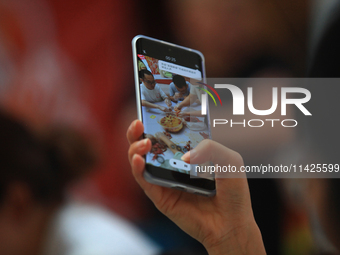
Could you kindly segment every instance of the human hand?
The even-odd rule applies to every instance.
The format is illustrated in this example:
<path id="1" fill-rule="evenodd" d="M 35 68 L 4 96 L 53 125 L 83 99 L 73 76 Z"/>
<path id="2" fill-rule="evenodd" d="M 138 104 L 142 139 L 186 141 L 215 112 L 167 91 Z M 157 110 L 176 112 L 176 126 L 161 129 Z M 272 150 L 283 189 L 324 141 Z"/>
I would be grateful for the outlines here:
<path id="1" fill-rule="evenodd" d="M 164 112 L 171 112 L 171 109 L 168 108 L 163 106 L 158 106 L 158 109 Z"/>
<path id="2" fill-rule="evenodd" d="M 130 126 L 127 132 L 127 137 L 130 144 L 128 155 L 134 177 L 148 196 L 159 210 L 177 224 L 180 228 L 203 244 L 210 254 L 265 254 L 265 250 L 263 244 L 261 234 L 257 226 L 252 213 L 250 197 L 246 176 L 243 172 L 235 178 L 221 178 L 221 176 L 217 176 L 216 181 L 216 196 L 209 198 L 159 186 L 146 182 L 143 176 L 143 172 L 145 167 L 145 161 L 143 157 L 151 148 L 151 143 L 149 139 L 137 140 L 142 134 L 144 129 L 143 125 L 139 120 L 135 120 Z M 210 161 L 220 165 L 231 165 L 235 166 L 239 169 L 243 164 L 242 157 L 237 153 L 219 144 L 208 139 L 204 139 L 196 148 L 185 154 L 182 158 L 185 162 L 196 163 L 200 163 Z"/>
<path id="3" fill-rule="evenodd" d="M 178 105 L 174 106 L 174 110 L 176 111 L 180 111 L 182 108 L 183 107 L 179 104 L 181 103 L 177 104 Z"/>
<path id="4" fill-rule="evenodd" d="M 168 97 L 167 99 L 166 97 L 165 102 L 168 107 L 171 107 L 172 105 L 172 103 L 170 99 Z"/>
<path id="5" fill-rule="evenodd" d="M 190 116 L 190 112 L 179 112 L 178 115 L 179 117 L 183 117 Z"/>

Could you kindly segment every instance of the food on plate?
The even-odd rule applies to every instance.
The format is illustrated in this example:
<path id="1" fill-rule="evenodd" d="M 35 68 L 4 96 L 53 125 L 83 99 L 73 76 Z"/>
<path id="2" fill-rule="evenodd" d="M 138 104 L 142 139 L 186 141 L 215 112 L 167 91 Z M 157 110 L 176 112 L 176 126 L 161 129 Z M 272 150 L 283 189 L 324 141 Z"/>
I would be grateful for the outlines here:
<path id="1" fill-rule="evenodd" d="M 190 146 L 191 142 L 190 139 L 188 142 L 187 140 L 186 146 L 185 144 L 184 149 L 186 149 L 186 151 L 189 151 L 193 148 Z"/>
<path id="2" fill-rule="evenodd" d="M 185 121 L 190 122 L 203 122 L 196 117 L 192 117 L 188 116 L 184 118 Z"/>
<path id="3" fill-rule="evenodd" d="M 159 155 L 160 154 L 164 155 L 164 153 L 167 149 L 167 146 L 166 145 L 162 143 L 156 142 L 156 143 L 152 145 L 151 151 L 154 155 L 152 159 L 152 160 L 156 160 Z"/>
<path id="4" fill-rule="evenodd" d="M 179 109 L 175 109 L 175 114 L 178 118 L 180 112 L 182 111 Z"/>
<path id="5" fill-rule="evenodd" d="M 183 123 L 181 119 L 175 116 L 168 114 L 168 115 L 160 119 L 159 124 L 166 130 L 164 131 L 175 133 L 180 131 L 183 127 Z"/>
<path id="6" fill-rule="evenodd" d="M 175 127 L 181 124 L 182 120 L 176 117 L 171 115 L 166 115 L 168 116 L 163 117 L 160 122 L 161 122 L 161 125 L 165 127 Z"/>
<path id="7" fill-rule="evenodd" d="M 166 135 L 170 140 L 172 138 L 171 134 L 166 131 L 164 131 L 163 134 Z"/>

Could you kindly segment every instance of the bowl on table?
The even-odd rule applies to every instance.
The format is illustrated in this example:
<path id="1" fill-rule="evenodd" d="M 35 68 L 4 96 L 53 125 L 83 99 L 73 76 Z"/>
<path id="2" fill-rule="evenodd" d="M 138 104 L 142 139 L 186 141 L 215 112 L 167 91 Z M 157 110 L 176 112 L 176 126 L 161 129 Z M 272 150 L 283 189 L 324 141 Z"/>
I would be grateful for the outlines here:
<path id="1" fill-rule="evenodd" d="M 160 125 L 162 126 L 165 131 L 173 133 L 176 133 L 182 130 L 183 126 L 183 120 L 180 118 L 172 114 L 168 114 L 168 115 L 161 117 L 157 120 Z"/>

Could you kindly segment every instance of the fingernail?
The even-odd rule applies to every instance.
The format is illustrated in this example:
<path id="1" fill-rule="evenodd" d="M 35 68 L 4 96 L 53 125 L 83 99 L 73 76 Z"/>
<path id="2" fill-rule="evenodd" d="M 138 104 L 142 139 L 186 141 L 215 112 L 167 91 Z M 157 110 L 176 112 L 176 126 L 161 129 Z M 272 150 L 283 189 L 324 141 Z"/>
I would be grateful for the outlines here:
<path id="1" fill-rule="evenodd" d="M 145 139 L 141 139 L 143 140 L 138 141 L 138 147 L 144 147 L 146 144 Z"/>
<path id="2" fill-rule="evenodd" d="M 137 121 L 136 119 L 133 123 L 133 128 L 135 128 L 137 124 L 138 119 Z"/>
<path id="3" fill-rule="evenodd" d="M 133 163 L 136 157 L 136 154 L 135 154 L 132 156 L 131 163 L 133 166 Z"/>
<path id="4" fill-rule="evenodd" d="M 136 124 L 136 120 L 134 121 L 133 121 L 129 127 L 129 130 L 133 130 L 135 128 Z"/>
<path id="5" fill-rule="evenodd" d="M 140 141 L 139 142 L 139 146 L 141 147 L 145 147 L 146 146 L 148 142 L 148 138 L 146 138 Z"/>
<path id="6" fill-rule="evenodd" d="M 185 153 L 181 158 L 181 160 L 186 161 L 184 162 L 190 163 L 188 162 L 194 160 L 197 154 L 195 149 L 192 149 L 192 150 Z"/>
<path id="7" fill-rule="evenodd" d="M 190 152 L 191 151 L 187 152 L 181 157 L 181 160 L 186 161 L 184 162 L 188 162 L 190 158 Z"/>
<path id="8" fill-rule="evenodd" d="M 149 139 L 147 138 L 145 138 L 144 141 L 143 145 L 146 146 Z"/>

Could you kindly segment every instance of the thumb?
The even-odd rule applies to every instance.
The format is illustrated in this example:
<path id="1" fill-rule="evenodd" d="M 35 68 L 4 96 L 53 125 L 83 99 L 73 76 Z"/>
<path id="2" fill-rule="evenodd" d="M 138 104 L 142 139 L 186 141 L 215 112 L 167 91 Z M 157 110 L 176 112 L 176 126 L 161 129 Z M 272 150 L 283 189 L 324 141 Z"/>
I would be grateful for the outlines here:
<path id="1" fill-rule="evenodd" d="M 244 191 L 248 190 L 247 180 L 246 177 L 246 173 L 241 171 L 241 166 L 244 166 L 243 160 L 240 154 L 216 142 L 209 139 L 206 139 L 201 142 L 193 149 L 182 156 L 182 160 L 188 163 L 193 164 L 200 164 L 208 162 L 212 162 L 215 166 L 215 170 L 216 186 L 217 192 L 226 192 L 232 189 L 236 190 L 240 190 L 240 189 Z"/>
<path id="2" fill-rule="evenodd" d="M 201 164 L 209 161 L 213 163 L 222 167 L 224 166 L 225 173 L 237 173 L 237 175 L 232 175 L 233 177 L 231 178 L 244 178 L 245 174 L 241 171 L 241 166 L 244 165 L 242 157 L 240 154 L 218 143 L 209 139 L 205 139 L 199 143 L 195 148 L 183 155 L 181 159 L 186 162 L 192 164 Z M 225 178 L 226 177 L 230 178 L 231 176 L 226 174 Z M 217 177 L 223 177 L 223 174 Z M 232 166 L 234 171 L 231 170 Z M 228 168 L 230 171 L 227 171 Z"/>

